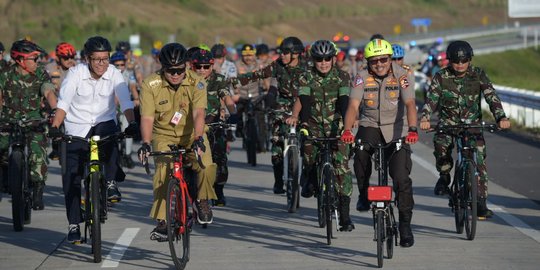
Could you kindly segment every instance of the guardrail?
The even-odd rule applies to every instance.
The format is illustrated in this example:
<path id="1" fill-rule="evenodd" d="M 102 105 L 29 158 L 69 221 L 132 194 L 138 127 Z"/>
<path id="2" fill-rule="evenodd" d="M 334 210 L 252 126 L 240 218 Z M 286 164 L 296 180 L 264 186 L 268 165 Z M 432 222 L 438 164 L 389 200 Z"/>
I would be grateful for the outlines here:
<path id="1" fill-rule="evenodd" d="M 527 127 L 535 128 L 540 127 L 540 93 L 528 90 L 520 89 L 504 86 L 494 85 L 498 95 L 503 103 L 503 106 L 508 117 Z M 482 105 L 483 108 L 488 109 L 487 104 L 483 100 Z"/>

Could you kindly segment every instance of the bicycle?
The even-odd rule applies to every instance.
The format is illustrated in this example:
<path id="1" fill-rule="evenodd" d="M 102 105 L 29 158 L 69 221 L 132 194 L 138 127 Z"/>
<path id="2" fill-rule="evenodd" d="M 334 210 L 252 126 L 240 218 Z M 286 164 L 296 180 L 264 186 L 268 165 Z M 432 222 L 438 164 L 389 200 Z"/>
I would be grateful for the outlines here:
<path id="1" fill-rule="evenodd" d="M 478 178 L 476 154 L 477 154 L 477 148 L 473 146 L 471 142 L 473 137 L 476 137 L 470 129 L 478 129 L 481 133 L 486 129 L 491 132 L 498 130 L 497 124 L 487 124 L 483 122 L 479 124 L 473 124 L 466 122 L 454 125 L 439 125 L 434 129 L 430 130 L 442 134 L 446 134 L 451 135 L 456 143 L 456 149 L 457 157 L 455 165 L 454 178 L 452 182 L 449 197 L 449 205 L 454 213 L 456 230 L 457 234 L 462 234 L 465 226 L 467 240 L 474 240 L 476 231 L 478 198 Z"/>
<path id="2" fill-rule="evenodd" d="M 383 249 L 386 243 L 386 254 L 388 259 L 393 258 L 393 248 L 398 245 L 398 230 L 393 208 L 395 203 L 392 197 L 392 187 L 388 185 L 388 163 L 390 159 L 385 157 L 385 150 L 391 147 L 395 147 L 391 155 L 401 150 L 404 142 L 404 138 L 400 138 L 389 143 L 385 144 L 378 143 L 374 144 L 357 140 L 353 153 L 369 148 L 376 149 L 372 157 L 378 174 L 378 185 L 368 187 L 368 199 L 371 203 L 372 209 L 374 233 L 374 240 L 377 244 L 377 253 L 378 267 L 382 269 L 384 257 Z"/>
<path id="3" fill-rule="evenodd" d="M 30 178 L 29 159 L 29 149 L 27 133 L 31 131 L 38 132 L 43 132 L 45 128 L 41 125 L 48 121 L 47 119 L 33 120 L 28 120 L 24 119 L 6 123 L 1 127 L 1 132 L 9 132 L 9 142 L 7 180 L 6 178 L 7 190 L 12 194 L 12 207 L 13 227 L 15 231 L 22 231 L 26 225 L 31 223 L 31 216 L 33 204 L 32 199 L 32 183 Z"/>
<path id="4" fill-rule="evenodd" d="M 102 259 L 101 224 L 107 220 L 108 207 L 107 200 L 107 189 L 104 172 L 104 165 L 99 156 L 99 148 L 109 143 L 117 143 L 125 137 L 124 133 L 116 133 L 102 137 L 95 135 L 88 138 L 71 135 L 64 135 L 59 139 L 66 143 L 71 143 L 75 141 L 81 142 L 88 145 L 89 152 L 88 160 L 84 162 L 84 172 L 83 176 L 85 188 L 84 197 L 81 204 L 83 216 L 84 224 L 85 222 L 84 237 L 81 242 L 85 244 L 90 236 L 94 263 L 99 263 Z M 63 144 L 61 156 L 66 158 L 66 148 Z M 61 167 L 65 170 L 65 164 Z M 63 157 L 62 161 L 66 160 Z"/>
<path id="5" fill-rule="evenodd" d="M 301 176 L 302 161 L 299 141 L 298 136 L 296 133 L 296 127 L 291 126 L 288 134 L 284 141 L 283 160 L 283 180 L 286 184 L 287 208 L 289 213 L 295 213 L 299 205 L 300 192 L 299 189 L 299 180 Z"/>
<path id="6" fill-rule="evenodd" d="M 175 144 L 168 145 L 171 151 L 151 151 L 148 156 L 173 156 L 173 165 L 169 177 L 167 192 L 166 214 L 167 240 L 155 238 L 150 238 L 161 242 L 168 241 L 172 259 L 174 264 L 177 269 L 184 269 L 189 260 L 190 244 L 190 234 L 192 229 L 193 223 L 197 221 L 196 212 L 192 206 L 195 195 L 194 184 L 189 185 L 184 174 L 184 165 L 183 160 L 187 150 Z M 146 156 L 143 163 L 147 174 L 150 174 L 148 159 Z M 194 150 L 200 166 L 204 168 L 200 158 Z M 204 229 L 207 224 L 203 224 Z"/>
<path id="7" fill-rule="evenodd" d="M 320 168 L 318 176 L 318 191 L 316 195 L 317 199 L 317 210 L 319 227 L 322 228 L 326 227 L 327 244 L 331 246 L 331 239 L 333 238 L 332 217 L 335 216 L 336 228 L 337 231 L 339 227 L 339 217 L 337 203 L 337 191 L 335 186 L 336 182 L 336 177 L 335 170 L 332 163 L 332 154 L 331 145 L 335 143 L 339 140 L 339 137 L 313 137 L 307 136 L 304 140 L 310 141 L 321 146 L 317 161 L 315 164 L 316 167 Z M 301 133 L 306 134 L 306 132 L 302 129 Z"/>

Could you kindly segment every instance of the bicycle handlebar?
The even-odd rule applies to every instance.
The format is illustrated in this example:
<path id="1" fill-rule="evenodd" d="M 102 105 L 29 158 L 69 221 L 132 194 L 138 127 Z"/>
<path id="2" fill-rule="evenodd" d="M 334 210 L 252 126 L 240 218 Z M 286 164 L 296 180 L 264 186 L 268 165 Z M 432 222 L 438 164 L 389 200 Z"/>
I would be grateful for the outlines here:
<path id="1" fill-rule="evenodd" d="M 497 126 L 497 124 L 490 123 L 488 124 L 484 122 L 481 123 L 471 124 L 462 123 L 453 125 L 449 125 L 443 124 L 438 125 L 434 128 L 429 129 L 427 132 L 437 132 L 442 133 L 450 131 L 456 131 L 461 132 L 468 129 L 475 129 L 487 130 L 492 133 L 496 131 L 502 130 Z"/>
<path id="2" fill-rule="evenodd" d="M 190 149 L 180 148 L 176 145 L 173 144 L 168 147 L 172 149 L 168 151 L 152 151 L 148 153 L 150 155 L 145 156 L 144 161 L 144 167 L 147 174 L 150 174 L 150 172 L 148 160 L 148 156 L 174 156 L 183 155 L 187 153 L 188 152 L 193 151 L 196 157 L 198 163 L 201 168 L 204 169 L 206 168 L 203 163 L 202 160 L 202 156 L 199 155 L 194 149 Z"/>
<path id="3" fill-rule="evenodd" d="M 99 136 L 99 140 L 94 140 L 99 144 L 101 144 L 115 140 L 120 140 L 128 136 L 123 132 L 119 132 L 117 133 L 111 134 L 103 137 Z M 59 137 L 54 137 L 51 139 L 59 139 L 66 142 L 77 141 L 87 143 L 89 143 L 94 136 L 90 137 L 91 138 L 82 137 L 74 135 L 63 135 Z"/>
<path id="4" fill-rule="evenodd" d="M 206 124 L 208 127 L 217 128 L 227 129 L 233 127 L 237 125 L 233 124 L 226 123 L 222 121 L 217 121 L 219 122 L 215 122 L 207 124 Z"/>

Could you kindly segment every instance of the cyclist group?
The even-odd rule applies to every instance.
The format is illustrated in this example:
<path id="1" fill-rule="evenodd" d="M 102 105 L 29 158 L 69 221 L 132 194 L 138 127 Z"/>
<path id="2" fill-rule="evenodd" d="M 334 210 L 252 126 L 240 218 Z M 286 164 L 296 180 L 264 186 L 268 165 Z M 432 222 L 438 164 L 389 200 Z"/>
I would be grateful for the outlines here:
<path id="1" fill-rule="evenodd" d="M 341 137 L 331 149 L 335 169 L 340 231 L 351 231 L 355 228 L 349 212 L 353 190 L 352 173 L 349 167 L 350 145 L 359 139 L 374 144 L 387 143 L 403 137 L 407 145 L 394 152 L 388 163 L 399 212 L 400 246 L 409 247 L 415 243 L 411 227 L 414 199 L 410 175 L 412 166 L 410 145 L 418 142 L 417 117 L 414 89 L 414 76 L 410 67 L 403 65 L 404 48 L 396 44 L 392 45 L 380 35 L 375 35 L 362 50 L 349 51 L 350 60 L 329 40 L 319 40 L 307 47 L 298 37 L 286 37 L 277 48 L 277 58 L 268 57 L 270 51 L 266 45 L 243 45 L 240 51 L 241 58 L 237 65 L 226 59 L 227 49 L 219 43 L 210 48 L 204 44 L 188 49 L 179 43 L 170 43 L 154 49 L 159 63 L 151 74 L 144 78 L 127 42 L 120 42 L 111 57 L 112 47 L 108 40 L 100 36 L 91 37 L 85 42 L 80 64 L 75 62 L 76 50 L 71 44 L 63 42 L 56 47 L 56 61 L 44 67 L 38 63 L 44 50 L 30 40 L 18 40 L 10 47 L 11 63 L 0 62 L 0 101 L 2 121 L 50 117 L 49 138 L 55 138 L 65 134 L 88 138 L 94 135 L 106 136 L 121 131 L 117 119 L 120 110 L 124 133 L 142 141 L 137 156 L 143 162 L 151 151 L 166 151 L 171 143 L 193 151 L 185 156 L 196 175 L 195 209 L 199 223 L 207 224 L 213 221 L 212 206 L 226 206 L 224 186 L 228 179 L 227 156 L 227 142 L 234 139 L 231 133 L 209 129 L 207 125 L 223 120 L 238 125 L 236 135 L 242 136 L 242 117 L 247 99 L 264 96 L 264 105 L 274 112 L 269 134 L 274 174 L 273 193 L 283 194 L 283 144 L 289 125 L 298 125 L 316 137 Z M 510 128 L 499 98 L 484 71 L 471 65 L 473 50 L 466 41 L 453 41 L 445 52 L 450 65 L 435 73 L 422 112 L 420 129 L 430 130 L 430 117 L 437 112 L 440 123 L 455 124 L 465 120 L 481 122 L 480 98 L 484 96 L 500 128 Z M 68 143 L 62 154 L 55 145 L 49 158 L 63 160 L 62 180 L 68 224 L 68 242 L 80 241 L 82 164 L 89 150 L 76 142 Z M 157 223 L 152 233 L 166 239 L 165 214 L 168 173 L 171 157 L 154 157 L 156 172 L 153 178 L 153 203 L 150 215 Z M 30 166 L 35 211 L 43 209 L 43 190 L 47 176 L 46 136 L 37 134 L 30 137 Z M 117 145 L 102 150 L 104 160 L 109 201 L 121 201 L 117 184 L 126 178 L 120 163 L 130 167 L 131 143 L 126 143 L 125 153 L 119 153 Z M 453 146 L 451 134 L 438 134 L 434 137 L 436 164 L 440 176 L 435 188 L 436 195 L 446 195 L 450 182 L 449 172 L 452 168 L 451 150 Z M 370 207 L 367 194 L 372 168 L 373 149 L 360 149 L 354 154 L 354 167 L 359 193 L 356 210 L 367 211 Z M 306 140 L 303 146 L 302 196 L 309 198 L 318 192 L 315 163 L 320 149 Z M 476 138 L 480 181 L 478 215 L 489 218 L 492 214 L 486 205 L 488 179 L 485 164 L 485 142 L 479 132 Z M 4 172 L 9 139 L 6 133 L 0 137 L 0 159 Z M 258 130 L 264 135 L 266 117 L 261 109 Z M 5 171 L 1 190 L 8 191 Z M 266 149 L 262 140 L 258 149 L 261 153 Z M 338 65 L 338 60 L 348 62 Z"/>

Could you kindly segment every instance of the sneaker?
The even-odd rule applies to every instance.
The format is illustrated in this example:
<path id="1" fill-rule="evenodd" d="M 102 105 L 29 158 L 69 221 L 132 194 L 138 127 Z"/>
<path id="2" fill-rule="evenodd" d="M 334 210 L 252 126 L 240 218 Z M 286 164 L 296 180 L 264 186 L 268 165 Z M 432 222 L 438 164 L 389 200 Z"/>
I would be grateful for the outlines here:
<path id="1" fill-rule="evenodd" d="M 153 240 L 160 242 L 167 241 L 168 239 L 168 235 L 166 222 L 163 220 L 158 220 L 157 226 L 154 228 L 150 235 L 150 239 Z"/>
<path id="2" fill-rule="evenodd" d="M 477 213 L 478 219 L 483 220 L 487 218 L 491 218 L 493 215 L 493 211 L 487 208 L 486 199 L 484 198 L 479 198 L 477 205 Z"/>
<path id="3" fill-rule="evenodd" d="M 69 226 L 67 240 L 69 243 L 76 244 L 81 242 L 81 237 L 80 228 L 78 224 L 70 224 Z"/>
<path id="4" fill-rule="evenodd" d="M 450 175 L 448 174 L 441 174 L 435 186 L 434 191 L 435 195 L 441 196 L 444 195 L 449 194 L 449 190 L 448 186 L 450 183 Z"/>
<path id="5" fill-rule="evenodd" d="M 118 188 L 115 180 L 112 180 L 107 182 L 107 200 L 112 203 L 119 202 L 121 201 L 121 195 Z"/>
<path id="6" fill-rule="evenodd" d="M 213 220 L 213 216 L 212 211 L 208 202 L 208 200 L 197 200 L 195 203 L 195 209 L 197 213 L 197 219 L 200 224 L 211 224 Z"/>

